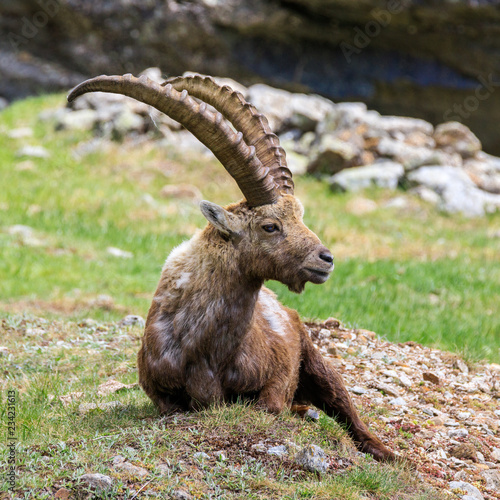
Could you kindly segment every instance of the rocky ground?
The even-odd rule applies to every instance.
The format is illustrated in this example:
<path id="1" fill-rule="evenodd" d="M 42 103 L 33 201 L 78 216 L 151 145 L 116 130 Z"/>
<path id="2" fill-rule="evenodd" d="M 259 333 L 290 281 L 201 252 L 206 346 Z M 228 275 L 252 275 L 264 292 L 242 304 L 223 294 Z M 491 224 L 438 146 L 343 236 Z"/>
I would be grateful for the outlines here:
<path id="1" fill-rule="evenodd" d="M 467 500 L 500 500 L 500 364 L 468 364 L 459 356 L 409 342 L 398 344 L 389 343 L 369 330 L 345 328 L 337 319 L 331 318 L 323 323 L 307 323 L 307 327 L 316 346 L 341 374 L 356 405 L 369 422 L 372 429 L 389 448 L 405 459 L 420 480 L 452 498 Z M 305 471 L 313 471 L 319 475 L 346 472 L 360 464 L 360 453 L 353 450 L 352 444 L 340 440 L 335 453 L 311 444 L 299 446 L 295 443 L 293 429 L 262 433 L 252 429 L 242 433 L 227 433 L 216 424 L 211 431 L 190 435 L 190 444 L 199 444 L 204 451 L 195 452 L 181 438 L 173 448 L 183 450 L 183 463 L 189 476 L 202 475 L 203 463 L 214 465 L 227 460 L 231 463 L 243 460 L 242 456 L 261 461 L 270 470 L 284 469 L 302 477 Z M 74 350 L 79 342 L 84 342 L 85 353 L 90 341 L 104 351 L 106 346 L 103 335 L 117 345 L 123 346 L 128 326 L 145 324 L 140 316 L 128 316 L 117 324 L 101 324 L 93 320 L 86 320 L 76 325 L 32 318 L 25 331 L 27 335 L 43 336 L 53 328 L 62 333 L 51 341 L 43 341 L 43 348 L 70 346 Z M 144 488 L 151 474 L 172 474 L 172 465 L 157 463 L 153 466 L 135 449 L 130 456 L 130 447 L 122 443 L 115 448 L 108 475 L 89 472 L 78 478 L 79 483 L 104 490 L 112 487 L 121 475 L 137 477 Z M 116 400 L 100 403 L 82 403 L 84 392 L 72 392 L 58 397 L 48 396 L 55 409 L 60 401 L 65 409 L 74 409 L 72 420 L 96 411 L 103 412 L 124 408 L 123 403 Z M 123 384 L 112 377 L 97 387 L 97 395 L 102 396 L 137 390 L 137 383 Z M 179 430 L 196 426 L 197 415 L 190 413 L 179 413 L 164 418 L 169 428 Z M 55 498 L 71 498 L 71 491 L 62 485 L 57 491 Z M 69 342 L 57 340 L 74 330 L 80 333 Z M 9 356 L 9 348 L 0 346 L 0 356 Z M 179 491 L 179 498 L 192 499 L 186 491 Z M 158 416 L 153 414 L 149 419 L 151 425 L 159 421 Z M 2 324 L 6 332 L 12 330 L 4 320 Z"/>
<path id="2" fill-rule="evenodd" d="M 500 364 L 469 365 L 456 355 L 425 347 L 413 342 L 394 344 L 383 340 L 370 331 L 344 328 L 336 319 L 331 318 L 322 324 L 308 324 L 309 331 L 318 348 L 340 371 L 356 404 L 366 412 L 374 411 L 379 414 L 371 426 L 387 445 L 412 462 L 425 481 L 440 489 L 447 490 L 466 500 L 479 499 L 500 499 Z"/>

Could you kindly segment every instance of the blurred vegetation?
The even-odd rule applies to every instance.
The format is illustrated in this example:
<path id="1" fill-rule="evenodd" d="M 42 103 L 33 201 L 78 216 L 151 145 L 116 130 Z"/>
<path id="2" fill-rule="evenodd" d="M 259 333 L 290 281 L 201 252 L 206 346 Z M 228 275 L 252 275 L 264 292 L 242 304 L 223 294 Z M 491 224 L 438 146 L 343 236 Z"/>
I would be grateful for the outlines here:
<path id="1" fill-rule="evenodd" d="M 132 137 L 121 143 L 100 141 L 86 132 L 54 131 L 54 122 L 37 120 L 40 111 L 65 104 L 62 94 L 19 101 L 0 113 L 0 177 L 4 180 L 0 193 L 0 310 L 7 314 L 30 310 L 41 316 L 93 317 L 102 320 L 115 320 L 129 313 L 145 316 L 158 281 L 163 262 L 172 248 L 204 226 L 205 221 L 192 201 L 160 198 L 163 185 L 188 183 L 200 188 L 205 198 L 223 205 L 242 198 L 235 184 L 214 158 L 193 152 L 182 152 L 171 145 Z M 323 319 L 334 316 L 350 326 L 370 329 L 394 342 L 413 341 L 461 353 L 472 359 L 484 358 L 498 362 L 500 351 L 500 315 L 498 309 L 500 293 L 500 239 L 491 236 L 500 226 L 499 216 L 472 220 L 443 214 L 408 195 L 378 190 L 363 194 L 377 203 L 377 209 L 359 215 L 360 194 L 333 195 L 324 183 L 306 177 L 296 179 L 296 193 L 306 208 L 305 221 L 334 253 L 337 267 L 329 281 L 322 286 L 308 285 L 302 295 L 293 295 L 280 284 L 269 283 L 285 304 L 297 309 L 304 318 Z M 52 155 L 48 158 L 23 158 L 15 155 L 24 144 L 43 145 Z M 21 224 L 34 229 L 34 242 L 9 232 L 8 227 Z M 34 136 L 16 139 L 7 136 L 9 129 L 33 127 Z M 118 258 L 106 251 L 109 246 L 133 253 L 133 258 Z M 386 203 L 397 195 L 407 200 L 401 209 Z"/>

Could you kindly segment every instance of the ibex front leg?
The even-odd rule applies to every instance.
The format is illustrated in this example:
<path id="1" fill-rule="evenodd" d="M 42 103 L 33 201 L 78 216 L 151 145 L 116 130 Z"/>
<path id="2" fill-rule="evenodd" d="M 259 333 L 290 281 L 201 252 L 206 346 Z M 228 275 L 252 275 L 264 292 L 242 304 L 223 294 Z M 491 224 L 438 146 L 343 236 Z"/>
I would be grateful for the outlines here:
<path id="1" fill-rule="evenodd" d="M 302 339 L 302 362 L 298 387 L 295 397 L 296 401 L 309 402 L 324 410 L 326 414 L 345 424 L 349 433 L 360 451 L 371 454 L 377 461 L 392 461 L 397 457 L 375 436 L 370 432 L 359 416 L 345 387 L 341 376 L 337 373 L 314 347 L 307 333 L 303 330 Z"/>

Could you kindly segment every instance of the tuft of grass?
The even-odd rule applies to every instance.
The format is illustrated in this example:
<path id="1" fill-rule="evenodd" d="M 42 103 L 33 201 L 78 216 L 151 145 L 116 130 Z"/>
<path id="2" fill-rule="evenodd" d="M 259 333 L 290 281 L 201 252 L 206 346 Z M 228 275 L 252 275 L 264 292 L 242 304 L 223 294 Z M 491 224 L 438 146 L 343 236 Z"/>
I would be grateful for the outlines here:
<path id="1" fill-rule="evenodd" d="M 0 309 L 4 314 L 37 311 L 50 318 L 82 319 L 90 316 L 102 320 L 115 320 L 128 313 L 146 315 L 165 257 L 176 246 L 206 224 L 195 203 L 185 200 L 161 198 L 160 191 L 165 184 L 189 183 L 201 188 L 205 197 L 223 205 L 241 198 L 238 188 L 215 159 L 178 150 L 163 143 L 129 138 L 120 143 L 97 142 L 90 132 L 54 131 L 54 121 L 37 119 L 40 111 L 64 105 L 64 96 L 54 95 L 20 100 L 0 113 L 0 174 L 5 181 L 0 194 Z M 296 193 L 306 208 L 305 220 L 336 256 L 336 268 L 330 280 L 322 286 L 308 285 L 303 295 L 294 295 L 278 283 L 269 283 L 286 305 L 297 309 L 303 317 L 315 319 L 338 317 L 348 325 L 370 329 L 392 341 L 412 340 L 450 351 L 460 352 L 472 361 L 480 359 L 497 360 L 500 353 L 500 319 L 497 304 L 500 293 L 500 238 L 490 237 L 500 226 L 498 214 L 472 220 L 443 214 L 406 194 L 377 190 L 364 194 L 332 194 L 324 183 L 305 177 L 296 179 Z M 17 158 L 16 151 L 25 144 L 42 145 L 52 154 L 48 159 Z M 376 201 L 378 209 L 358 216 L 356 199 L 365 195 Z M 33 138 L 9 139 L 6 131 L 19 127 L 32 127 Z M 20 224 L 33 228 L 32 238 L 9 233 L 8 228 Z M 386 207 L 386 201 L 395 196 L 404 196 L 408 206 L 402 210 Z M 117 258 L 108 253 L 107 247 L 116 247 L 132 253 L 133 258 Z"/>

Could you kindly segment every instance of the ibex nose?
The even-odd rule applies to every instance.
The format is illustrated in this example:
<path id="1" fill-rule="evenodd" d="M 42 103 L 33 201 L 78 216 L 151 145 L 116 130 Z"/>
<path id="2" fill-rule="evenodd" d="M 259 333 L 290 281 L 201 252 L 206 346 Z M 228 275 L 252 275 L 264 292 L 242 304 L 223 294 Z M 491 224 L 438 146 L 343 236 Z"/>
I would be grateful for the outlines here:
<path id="1" fill-rule="evenodd" d="M 332 264 L 334 260 L 333 255 L 326 249 L 325 249 L 321 251 L 319 255 L 320 259 L 330 264 Z"/>

